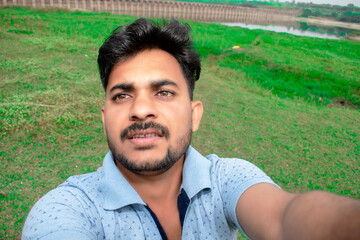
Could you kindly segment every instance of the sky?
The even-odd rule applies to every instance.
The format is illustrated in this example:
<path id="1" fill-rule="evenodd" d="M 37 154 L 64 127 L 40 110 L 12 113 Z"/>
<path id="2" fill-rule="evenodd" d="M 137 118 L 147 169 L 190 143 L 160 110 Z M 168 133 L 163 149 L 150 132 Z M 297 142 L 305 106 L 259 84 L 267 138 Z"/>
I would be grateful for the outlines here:
<path id="1" fill-rule="evenodd" d="M 328 4 L 344 6 L 348 4 L 354 4 L 356 6 L 360 7 L 360 0 L 295 0 L 296 3 L 301 2 L 310 2 L 318 4 Z M 290 2 L 293 0 L 278 0 L 281 2 Z"/>

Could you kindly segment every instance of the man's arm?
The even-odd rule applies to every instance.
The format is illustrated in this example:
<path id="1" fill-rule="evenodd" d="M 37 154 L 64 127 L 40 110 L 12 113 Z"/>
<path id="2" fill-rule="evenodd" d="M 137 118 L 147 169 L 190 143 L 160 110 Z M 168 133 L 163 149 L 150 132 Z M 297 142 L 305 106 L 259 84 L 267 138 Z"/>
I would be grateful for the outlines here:
<path id="1" fill-rule="evenodd" d="M 280 189 L 270 184 L 256 184 L 243 193 L 237 204 L 236 212 L 238 220 L 246 234 L 253 239 L 360 239 L 360 201 L 353 199 L 329 193 L 316 191 L 302 194 L 291 194 Z"/>

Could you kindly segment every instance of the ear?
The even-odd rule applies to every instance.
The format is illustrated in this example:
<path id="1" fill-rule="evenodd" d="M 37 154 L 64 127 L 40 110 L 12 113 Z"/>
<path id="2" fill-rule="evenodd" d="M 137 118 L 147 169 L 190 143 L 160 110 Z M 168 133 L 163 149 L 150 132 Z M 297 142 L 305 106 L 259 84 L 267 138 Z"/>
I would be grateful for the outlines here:
<path id="1" fill-rule="evenodd" d="M 104 134 L 106 137 L 105 123 L 105 112 L 104 105 L 101 109 L 101 113 L 103 128 Z"/>
<path id="2" fill-rule="evenodd" d="M 193 101 L 192 104 L 192 132 L 196 132 L 198 130 L 201 120 L 203 113 L 203 105 L 201 101 Z"/>

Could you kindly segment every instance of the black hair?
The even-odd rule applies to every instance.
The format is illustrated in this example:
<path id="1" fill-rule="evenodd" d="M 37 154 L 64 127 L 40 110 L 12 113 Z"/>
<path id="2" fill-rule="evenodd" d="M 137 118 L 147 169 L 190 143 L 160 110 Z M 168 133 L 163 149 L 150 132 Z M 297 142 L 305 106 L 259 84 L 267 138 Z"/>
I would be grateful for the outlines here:
<path id="1" fill-rule="evenodd" d="M 167 21 L 163 20 L 162 24 L 141 18 L 130 24 L 116 28 L 99 49 L 98 64 L 101 79 L 105 92 L 108 83 L 108 79 L 114 65 L 120 62 L 124 61 L 142 51 L 149 49 L 160 49 L 165 51 L 172 55 L 178 62 L 181 67 L 182 71 L 187 82 L 190 97 L 192 100 L 195 81 L 199 79 L 200 75 L 201 67 L 199 55 L 195 50 L 190 35 L 191 30 L 189 24 L 182 24 L 178 21 L 174 19 Z"/>

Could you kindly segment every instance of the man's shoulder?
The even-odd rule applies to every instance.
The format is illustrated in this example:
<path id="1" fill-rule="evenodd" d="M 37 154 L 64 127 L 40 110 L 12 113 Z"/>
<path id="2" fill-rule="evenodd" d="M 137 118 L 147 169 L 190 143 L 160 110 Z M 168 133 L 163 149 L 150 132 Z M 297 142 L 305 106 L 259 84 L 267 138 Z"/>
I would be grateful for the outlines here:
<path id="1" fill-rule="evenodd" d="M 191 161 L 193 163 L 199 164 L 210 165 L 213 167 L 222 167 L 230 165 L 236 165 L 244 167 L 256 166 L 250 162 L 244 159 L 231 157 L 232 158 L 226 157 L 220 157 L 216 154 L 211 154 L 207 155 L 207 156 L 203 155 L 194 148 L 190 146 L 187 152 L 187 159 Z"/>
<path id="2" fill-rule="evenodd" d="M 93 205 L 99 198 L 97 189 L 101 178 L 100 168 L 98 171 L 84 174 L 71 176 L 57 187 L 51 190 L 39 199 L 33 208 L 47 208 L 53 204 L 70 205 L 76 202 L 82 202 Z"/>
<path id="3" fill-rule="evenodd" d="M 50 191 L 48 194 L 58 195 L 67 193 L 66 194 L 82 198 L 86 198 L 92 201 L 98 197 L 98 189 L 102 176 L 102 168 L 100 167 L 97 171 L 78 175 L 71 176 L 62 183 L 56 188 Z"/>
<path id="4" fill-rule="evenodd" d="M 261 182 L 266 182 L 273 183 L 273 181 L 269 178 L 265 172 L 255 165 L 249 161 L 239 158 L 222 158 L 214 154 L 212 154 L 205 157 L 211 162 L 210 173 L 210 178 L 222 186 L 228 186 L 234 188 L 240 186 L 246 186 L 248 187 L 254 184 Z"/>
<path id="5" fill-rule="evenodd" d="M 268 178 L 264 172 L 259 168 L 249 161 L 239 158 L 228 158 L 220 157 L 215 154 L 210 154 L 205 157 L 196 150 L 194 148 L 190 147 L 187 153 L 187 156 L 184 167 L 186 175 L 184 180 L 190 180 L 187 182 L 193 182 L 194 180 L 192 176 L 196 176 L 196 179 L 203 179 L 206 183 L 205 179 L 209 179 L 213 186 L 215 182 L 217 186 L 220 181 L 220 186 L 223 184 L 229 185 L 228 181 L 232 183 L 238 184 L 247 181 L 248 179 L 261 178 Z M 209 185 L 208 181 L 205 185 Z"/>
<path id="6" fill-rule="evenodd" d="M 71 177 L 57 187 L 46 194 L 34 205 L 29 214 L 24 225 L 22 239 L 34 239 L 40 236 L 48 236 L 49 239 L 61 239 L 62 234 L 72 234 L 74 238 L 83 238 L 86 234 L 88 238 L 96 239 L 96 234 L 101 235 L 101 231 L 96 230 L 94 233 L 86 229 L 91 229 L 101 225 L 99 211 L 101 203 L 101 199 L 97 189 L 98 183 L 100 179 L 100 173 L 99 171 Z M 83 226 L 83 230 L 76 231 L 72 228 L 78 226 Z"/>
<path id="7" fill-rule="evenodd" d="M 100 167 L 97 171 L 83 174 L 79 175 L 75 175 L 71 176 L 67 179 L 61 184 L 57 187 L 74 187 L 82 189 L 92 188 L 98 185 L 101 179 L 102 175 L 102 167 Z"/>
<path id="8" fill-rule="evenodd" d="M 257 168 L 254 164 L 249 161 L 239 158 L 235 158 L 231 157 L 231 158 L 224 157 L 220 157 L 216 154 L 211 154 L 204 157 L 209 161 L 210 161 L 213 168 L 225 168 L 232 167 L 244 170 L 251 168 Z"/>

